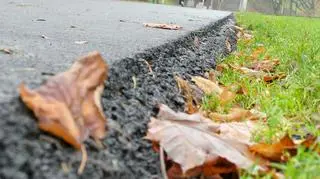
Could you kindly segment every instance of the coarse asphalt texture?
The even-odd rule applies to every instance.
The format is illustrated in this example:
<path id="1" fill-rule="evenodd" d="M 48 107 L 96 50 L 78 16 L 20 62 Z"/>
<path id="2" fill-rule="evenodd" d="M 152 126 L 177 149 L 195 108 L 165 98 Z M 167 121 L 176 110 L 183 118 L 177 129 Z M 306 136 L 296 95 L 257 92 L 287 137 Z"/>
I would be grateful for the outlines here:
<path id="1" fill-rule="evenodd" d="M 202 75 L 209 69 L 214 67 L 217 58 L 231 53 L 226 46 L 226 39 L 230 42 L 232 51 L 236 48 L 236 35 L 233 28 L 234 20 L 232 13 L 226 12 L 139 3 L 102 0 L 66 0 L 45 1 L 31 0 L 23 2 L 19 1 L 1 0 L 0 5 L 0 48 L 9 48 L 13 51 L 12 55 L 0 52 L 0 127 L 0 178 L 12 178 L 16 179 L 35 178 L 139 178 L 161 178 L 158 154 L 152 150 L 150 142 L 144 139 L 150 117 L 156 114 L 154 110 L 157 104 L 164 103 L 176 110 L 182 111 L 184 107 L 184 101 L 178 89 L 174 78 L 175 74 L 187 79 L 192 75 Z M 102 142 L 105 148 L 100 149 L 91 138 L 86 143 L 89 158 L 84 173 L 80 176 L 76 174 L 81 158 L 81 154 L 66 143 L 39 130 L 34 117 L 30 111 L 21 103 L 16 90 L 18 84 L 24 81 L 31 88 L 38 87 L 41 83 L 52 75 L 64 71 L 69 68 L 76 58 L 94 50 L 100 51 L 110 66 L 109 79 L 105 82 L 106 88 L 103 93 L 102 100 L 104 111 L 108 119 L 108 135 Z M 159 23 L 173 23 L 183 26 L 182 30 L 175 31 L 147 28 L 142 25 L 146 22 Z M 83 44 L 76 44 L 75 41 L 88 41 Z M 146 62 L 151 65 L 151 73 Z"/>

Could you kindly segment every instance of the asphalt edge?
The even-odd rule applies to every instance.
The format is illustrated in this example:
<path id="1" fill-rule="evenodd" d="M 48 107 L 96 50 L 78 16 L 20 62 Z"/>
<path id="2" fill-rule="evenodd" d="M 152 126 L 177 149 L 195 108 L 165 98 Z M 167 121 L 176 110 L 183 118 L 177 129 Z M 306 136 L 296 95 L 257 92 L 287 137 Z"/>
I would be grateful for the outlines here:
<path id="1" fill-rule="evenodd" d="M 102 142 L 107 148 L 99 152 L 91 141 L 86 143 L 89 155 L 89 161 L 83 174 L 80 178 L 98 177 L 103 178 L 161 178 L 158 154 L 152 151 L 151 142 L 142 139 L 146 132 L 148 122 L 151 116 L 156 114 L 154 107 L 159 103 L 164 103 L 176 110 L 182 111 L 184 107 L 184 100 L 178 89 L 173 76 L 178 75 L 187 79 L 192 75 L 202 75 L 209 69 L 215 67 L 218 58 L 229 54 L 225 41 L 229 40 L 232 50 L 236 49 L 237 38 L 234 27 L 235 21 L 234 15 L 230 15 L 178 39 L 137 54 L 131 58 L 126 58 L 111 65 L 109 79 L 106 83 L 106 87 L 103 93 L 102 100 L 104 111 L 108 119 L 109 132 L 107 137 Z M 9 167 L 14 168 L 12 173 L 14 179 L 23 172 L 29 178 L 52 178 L 52 173 L 59 178 L 79 178 L 75 171 L 80 162 L 80 158 L 74 160 L 75 150 L 62 142 L 63 148 L 58 150 L 54 145 L 38 139 L 43 133 L 38 129 L 33 116 L 20 101 L 19 96 L 7 102 L 0 103 L 0 118 L 2 127 L 15 126 L 13 130 L 0 136 L 1 153 L 5 154 L 4 150 L 12 150 L 12 146 L 18 145 L 19 150 L 23 150 L 26 156 L 36 157 L 31 160 L 22 161 L 19 168 L 12 166 L 0 166 L 4 170 Z M 66 174 L 61 170 L 60 162 L 66 160 L 70 160 L 72 167 L 71 172 Z M 14 132 L 21 132 L 22 138 L 11 141 L 7 139 L 3 140 Z M 45 166 L 44 159 L 50 161 L 51 165 L 48 172 L 44 172 L 40 166 Z M 94 163 L 99 159 L 105 161 L 105 167 Z M 12 156 L 3 156 L 3 162 L 13 160 Z M 21 139 L 28 145 L 28 149 L 24 149 L 24 143 L 20 144 Z M 151 74 L 145 60 L 149 63 L 153 71 Z M 199 48 L 194 41 L 196 36 L 199 40 Z M 34 160 L 39 160 L 39 164 L 30 164 Z M 37 151 L 46 155 L 33 154 Z M 0 176 L 4 175 L 1 169 Z"/>

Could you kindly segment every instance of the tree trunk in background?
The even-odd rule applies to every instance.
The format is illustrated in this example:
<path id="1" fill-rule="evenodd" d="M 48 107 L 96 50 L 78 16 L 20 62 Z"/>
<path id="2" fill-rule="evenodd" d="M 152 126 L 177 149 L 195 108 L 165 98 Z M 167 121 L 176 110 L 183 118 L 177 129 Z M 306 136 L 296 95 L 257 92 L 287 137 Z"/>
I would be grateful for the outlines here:
<path id="1" fill-rule="evenodd" d="M 208 9 L 210 8 L 212 1 L 213 0 L 204 0 L 204 2 L 203 2 L 205 7 Z"/>
<path id="2" fill-rule="evenodd" d="M 220 3 L 221 5 L 221 0 L 212 0 L 211 7 L 211 9 L 215 9 L 220 10 L 221 7 Z"/>
<path id="3" fill-rule="evenodd" d="M 292 0 L 290 0 L 290 7 L 289 12 L 290 10 L 289 14 L 291 17 L 293 9 L 293 4 Z"/>
<path id="4" fill-rule="evenodd" d="M 240 0 L 239 11 L 246 11 L 247 10 L 247 6 L 248 0 Z"/>

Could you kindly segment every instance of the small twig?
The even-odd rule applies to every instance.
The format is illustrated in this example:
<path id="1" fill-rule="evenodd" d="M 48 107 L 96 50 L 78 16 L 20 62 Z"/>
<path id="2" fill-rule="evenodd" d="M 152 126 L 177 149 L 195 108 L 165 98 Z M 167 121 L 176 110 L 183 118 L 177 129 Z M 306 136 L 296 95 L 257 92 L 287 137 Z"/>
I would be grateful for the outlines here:
<path id="1" fill-rule="evenodd" d="M 86 165 L 87 160 L 88 158 L 87 159 L 87 154 L 85 146 L 82 144 L 81 147 L 82 158 L 81 163 L 78 169 L 78 175 L 81 175 L 83 172 Z"/>
<path id="2" fill-rule="evenodd" d="M 2 48 L 1 50 L 0 48 L 0 52 L 7 54 L 12 54 L 13 52 L 13 50 L 8 48 Z"/>
<path id="3" fill-rule="evenodd" d="M 154 78 L 155 76 L 153 72 L 152 68 L 150 64 L 147 60 L 144 60 L 144 61 L 146 64 L 148 68 L 150 74 L 151 73 L 153 76 Z"/>
<path id="4" fill-rule="evenodd" d="M 144 60 L 144 61 L 148 67 L 150 73 L 153 73 L 153 71 L 151 67 L 151 66 L 147 60 Z"/>
<path id="5" fill-rule="evenodd" d="M 48 76 L 54 76 L 56 74 L 49 72 L 41 72 L 41 75 Z"/>
<path id="6" fill-rule="evenodd" d="M 137 80 L 136 76 L 132 76 L 133 84 L 133 88 L 136 88 L 137 86 Z"/>
<path id="7" fill-rule="evenodd" d="M 61 163 L 61 167 L 64 172 L 65 173 L 69 173 L 70 169 L 70 168 L 67 163 L 63 162 Z"/>
<path id="8" fill-rule="evenodd" d="M 160 158 L 161 170 L 163 177 L 163 179 L 168 179 L 167 172 L 166 173 L 166 168 L 164 158 L 164 151 L 162 146 L 160 144 Z"/>

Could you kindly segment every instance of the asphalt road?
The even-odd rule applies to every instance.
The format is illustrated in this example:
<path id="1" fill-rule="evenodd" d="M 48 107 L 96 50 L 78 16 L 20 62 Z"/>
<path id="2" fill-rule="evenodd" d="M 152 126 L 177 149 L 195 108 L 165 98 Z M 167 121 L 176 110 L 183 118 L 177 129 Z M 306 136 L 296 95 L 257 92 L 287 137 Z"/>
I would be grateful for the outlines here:
<path id="1" fill-rule="evenodd" d="M 84 179 L 93 178 L 116 179 L 125 178 L 156 179 L 161 178 L 159 159 L 158 154 L 152 150 L 151 143 L 144 139 L 149 121 L 156 111 L 157 104 L 162 103 L 168 105 L 173 109 L 183 112 L 184 100 L 176 84 L 174 76 L 178 75 L 185 78 L 202 75 L 209 69 L 214 67 L 217 58 L 231 53 L 226 46 L 227 38 L 233 51 L 237 41 L 234 29 L 235 20 L 231 13 L 170 6 L 128 2 L 98 0 L 0 0 L 0 49 L 5 48 L 12 50 L 12 54 L 0 53 L 0 178 L 29 179 L 47 178 Z M 92 138 L 85 142 L 88 153 L 88 161 L 84 172 L 80 177 L 76 171 L 81 159 L 80 153 L 64 142 L 40 130 L 33 115 L 19 100 L 16 88 L 20 82 L 24 82 L 31 88 L 39 87 L 40 83 L 52 75 L 64 71 L 69 68 L 76 58 L 94 50 L 99 50 L 110 65 L 109 78 L 104 89 L 101 100 L 104 112 L 107 117 L 108 134 L 102 141 L 103 149 L 98 148 Z M 159 23 L 173 23 L 183 26 L 182 30 L 175 31 L 147 28 L 142 25 L 146 22 Z M 147 59 L 153 69 L 151 74 L 145 62 L 142 58 Z M 75 41 L 88 41 L 77 45 Z M 194 43 L 197 36 L 198 42 Z M 136 79 L 135 84 L 132 77 Z"/>
<path id="2" fill-rule="evenodd" d="M 0 0 L 0 48 L 8 48 L 13 50 L 13 54 L 10 55 L 0 52 L 0 101 L 7 100 L 16 95 L 16 86 L 23 81 L 31 85 L 37 85 L 46 78 L 46 74 L 54 74 L 67 69 L 73 63 L 74 59 L 91 51 L 96 50 L 100 51 L 108 62 L 110 64 L 117 60 L 132 56 L 149 48 L 158 46 L 171 41 L 189 33 L 229 15 L 229 12 L 206 10 L 142 3 L 104 0 L 58 0 L 50 1 L 30 0 L 26 1 L 10 0 Z M 174 23 L 183 26 L 182 30 L 175 31 L 147 28 L 142 25 L 146 22 L 159 23 Z M 76 41 L 88 41 L 84 44 L 76 44 Z"/>

